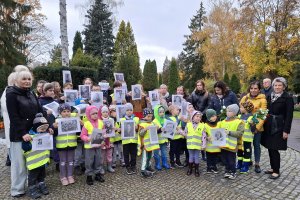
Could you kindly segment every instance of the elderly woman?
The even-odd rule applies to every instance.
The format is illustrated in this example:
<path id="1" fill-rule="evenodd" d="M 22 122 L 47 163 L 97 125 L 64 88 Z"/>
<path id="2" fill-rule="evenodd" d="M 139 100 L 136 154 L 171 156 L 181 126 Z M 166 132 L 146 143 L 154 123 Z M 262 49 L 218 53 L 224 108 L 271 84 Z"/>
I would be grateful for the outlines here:
<path id="1" fill-rule="evenodd" d="M 287 144 L 288 134 L 290 133 L 293 116 L 293 100 L 291 96 L 285 91 L 287 87 L 287 83 L 285 79 L 280 77 L 274 79 L 272 84 L 273 88 L 273 92 L 271 94 L 267 99 L 267 103 L 269 111 L 269 114 L 266 121 L 264 125 L 264 131 L 261 140 L 261 144 L 268 149 L 270 161 L 271 169 L 264 172 L 267 174 L 270 174 L 270 179 L 275 179 L 279 178 L 280 174 L 280 155 L 279 150 L 287 150 Z"/>
<path id="2" fill-rule="evenodd" d="M 10 121 L 10 142 L 11 164 L 11 195 L 14 197 L 19 197 L 25 194 L 25 187 L 27 176 L 27 170 L 25 164 L 25 160 L 23 154 L 22 145 L 22 141 L 30 141 L 31 137 L 28 133 L 33 124 L 33 120 L 36 114 L 43 111 L 35 95 L 31 90 L 32 82 L 33 78 L 31 73 L 28 71 L 21 71 L 16 73 L 16 79 L 15 86 L 9 87 L 6 90 L 6 101 L 7 109 Z"/>

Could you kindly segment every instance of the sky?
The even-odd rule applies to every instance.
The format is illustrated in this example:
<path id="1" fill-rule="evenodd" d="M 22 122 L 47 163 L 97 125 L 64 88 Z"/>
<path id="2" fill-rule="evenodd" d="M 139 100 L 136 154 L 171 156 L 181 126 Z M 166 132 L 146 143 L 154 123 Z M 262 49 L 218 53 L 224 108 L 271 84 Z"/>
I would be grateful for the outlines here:
<path id="1" fill-rule="evenodd" d="M 158 72 L 162 72 L 162 67 L 166 56 L 170 59 L 177 56 L 183 49 L 182 45 L 185 40 L 184 35 L 190 34 L 188 27 L 190 20 L 199 8 L 201 0 L 190 0 L 186 1 L 180 0 L 124 0 L 124 4 L 117 8 L 117 12 L 115 14 L 117 21 L 116 27 L 114 32 L 116 35 L 118 26 L 121 20 L 130 21 L 137 45 L 140 58 L 140 65 L 142 70 L 147 59 L 156 60 Z M 73 39 L 76 31 L 82 32 L 84 28 L 85 19 L 80 6 L 85 0 L 67 0 L 67 16 L 68 30 L 69 50 L 70 58 L 72 54 Z M 60 43 L 59 5 L 59 1 L 47 0 L 41 0 L 42 11 L 47 17 L 45 24 L 52 32 L 53 37 L 55 44 Z M 206 10 L 209 10 L 208 0 L 203 1 Z"/>

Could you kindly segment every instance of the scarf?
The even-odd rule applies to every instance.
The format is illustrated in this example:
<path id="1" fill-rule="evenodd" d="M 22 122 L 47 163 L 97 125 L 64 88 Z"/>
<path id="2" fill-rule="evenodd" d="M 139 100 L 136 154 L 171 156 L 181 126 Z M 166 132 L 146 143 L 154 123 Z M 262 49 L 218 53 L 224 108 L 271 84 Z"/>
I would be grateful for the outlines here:
<path id="1" fill-rule="evenodd" d="M 271 95 L 271 101 L 272 103 L 276 101 L 279 97 L 282 97 L 280 96 L 284 93 L 283 92 L 281 93 L 277 93 L 279 94 L 272 92 Z"/>

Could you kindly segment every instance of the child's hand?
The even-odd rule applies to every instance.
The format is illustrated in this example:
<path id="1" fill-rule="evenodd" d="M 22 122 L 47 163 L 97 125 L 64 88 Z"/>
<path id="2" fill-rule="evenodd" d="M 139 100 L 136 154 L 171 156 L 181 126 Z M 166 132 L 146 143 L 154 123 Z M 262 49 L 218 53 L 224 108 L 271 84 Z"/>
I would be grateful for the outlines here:
<path id="1" fill-rule="evenodd" d="M 176 129 L 177 131 L 181 130 L 181 128 L 177 126 Z"/>
<path id="2" fill-rule="evenodd" d="M 124 98 L 122 101 L 122 104 L 126 104 L 127 102 Z"/>
<path id="3" fill-rule="evenodd" d="M 80 125 L 83 126 L 84 124 L 84 123 L 81 119 L 80 121 Z"/>
<path id="4" fill-rule="evenodd" d="M 51 110 L 47 110 L 47 115 L 51 115 L 52 113 L 52 111 Z"/>
<path id="5" fill-rule="evenodd" d="M 91 137 L 88 137 L 87 142 L 91 142 Z"/>
<path id="6" fill-rule="evenodd" d="M 56 130 L 58 127 L 58 123 L 57 122 L 53 123 L 52 127 L 53 126 Z"/>
<path id="7" fill-rule="evenodd" d="M 225 131 L 226 135 L 229 135 L 230 131 L 226 130 Z"/>
<path id="8" fill-rule="evenodd" d="M 212 137 L 208 136 L 210 137 L 207 137 L 207 141 L 211 143 L 212 141 Z"/>
<path id="9" fill-rule="evenodd" d="M 157 130 L 161 127 L 157 125 L 157 127 L 156 125 Z"/>
<path id="10" fill-rule="evenodd" d="M 25 142 L 27 142 L 32 140 L 32 137 L 28 134 L 26 134 L 23 136 L 22 137 Z"/>
<path id="11" fill-rule="evenodd" d="M 54 132 L 52 128 L 47 129 L 49 130 L 49 134 L 52 135 L 54 134 Z"/>

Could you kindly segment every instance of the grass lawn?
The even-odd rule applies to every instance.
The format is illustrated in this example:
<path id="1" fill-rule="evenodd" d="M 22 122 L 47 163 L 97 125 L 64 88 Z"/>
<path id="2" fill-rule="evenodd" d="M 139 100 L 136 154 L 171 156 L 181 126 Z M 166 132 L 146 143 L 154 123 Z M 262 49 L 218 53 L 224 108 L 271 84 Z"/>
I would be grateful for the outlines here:
<path id="1" fill-rule="evenodd" d="M 300 119 L 300 112 L 298 111 L 294 111 L 293 115 L 294 117 L 294 119 Z"/>

